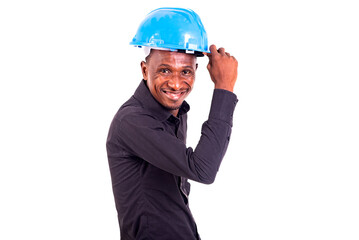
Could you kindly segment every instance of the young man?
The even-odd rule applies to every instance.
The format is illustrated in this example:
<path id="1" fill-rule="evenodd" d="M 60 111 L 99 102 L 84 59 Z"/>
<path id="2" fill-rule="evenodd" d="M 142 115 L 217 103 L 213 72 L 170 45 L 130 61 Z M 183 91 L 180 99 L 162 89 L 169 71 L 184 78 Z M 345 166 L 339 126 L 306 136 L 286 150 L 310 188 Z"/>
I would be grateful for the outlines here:
<path id="1" fill-rule="evenodd" d="M 188 206 L 188 198 L 190 187 L 187 179 L 207 184 L 213 182 L 227 148 L 231 133 L 233 112 L 238 99 L 232 91 L 237 78 L 237 60 L 222 48 L 217 49 L 213 44 L 208 53 L 207 40 L 203 26 L 198 16 L 192 10 L 164 8 L 152 11 L 142 23 L 133 41 L 135 45 L 152 47 L 149 54 L 141 64 L 143 79 L 132 97 L 119 109 L 112 122 L 107 141 L 107 149 L 114 194 L 121 232 L 121 239 L 166 239 L 185 240 L 200 239 L 195 222 Z M 214 85 L 214 91 L 208 120 L 203 124 L 201 138 L 195 150 L 186 146 L 187 114 L 189 107 L 185 100 L 193 88 L 197 66 L 196 55 L 201 55 L 201 52 L 208 56 L 209 60 L 207 67 Z M 172 36 L 183 30 L 179 25 L 184 23 L 187 28 L 191 19 L 195 27 L 176 37 Z M 162 32 L 174 31 L 169 40 Z M 156 45 L 153 49 L 153 36 L 157 37 Z M 153 32 L 149 34 L 146 28 L 151 28 Z M 172 39 L 172 44 L 166 45 Z M 140 40 L 135 38 L 146 38 Z"/>

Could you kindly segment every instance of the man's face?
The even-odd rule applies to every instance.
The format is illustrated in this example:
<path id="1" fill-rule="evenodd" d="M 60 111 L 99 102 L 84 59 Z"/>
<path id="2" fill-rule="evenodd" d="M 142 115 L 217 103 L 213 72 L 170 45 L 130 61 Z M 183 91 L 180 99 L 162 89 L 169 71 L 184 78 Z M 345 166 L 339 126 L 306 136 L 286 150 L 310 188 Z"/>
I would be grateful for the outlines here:
<path id="1" fill-rule="evenodd" d="M 195 80 L 195 72 L 197 68 L 196 59 L 195 55 L 168 51 L 156 50 L 152 49 L 149 57 L 146 62 L 141 62 L 142 73 L 144 80 L 146 80 L 148 88 L 155 99 L 162 105 L 171 111 L 173 115 L 177 115 L 179 109 L 185 99 L 191 91 Z"/>

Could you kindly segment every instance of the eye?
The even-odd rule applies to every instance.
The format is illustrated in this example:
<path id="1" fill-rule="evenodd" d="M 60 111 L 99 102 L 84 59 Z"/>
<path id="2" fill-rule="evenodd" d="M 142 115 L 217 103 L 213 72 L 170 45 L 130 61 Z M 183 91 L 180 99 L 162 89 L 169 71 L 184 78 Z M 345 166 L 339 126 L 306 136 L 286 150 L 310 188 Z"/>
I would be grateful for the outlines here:
<path id="1" fill-rule="evenodd" d="M 170 73 L 170 70 L 167 68 L 162 68 L 161 70 L 160 68 L 160 73 L 166 74 Z"/>
<path id="2" fill-rule="evenodd" d="M 185 70 L 184 70 L 181 72 L 185 75 L 189 75 L 192 74 L 192 71 L 187 69 Z"/>

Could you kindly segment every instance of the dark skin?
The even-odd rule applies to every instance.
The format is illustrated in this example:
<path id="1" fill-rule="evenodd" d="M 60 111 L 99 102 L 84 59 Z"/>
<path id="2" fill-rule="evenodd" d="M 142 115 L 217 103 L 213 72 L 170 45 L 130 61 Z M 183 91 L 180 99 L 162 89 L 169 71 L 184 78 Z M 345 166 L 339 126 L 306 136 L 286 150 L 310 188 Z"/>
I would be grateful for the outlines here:
<path id="1" fill-rule="evenodd" d="M 179 108 L 184 100 L 192 90 L 195 79 L 195 73 L 197 68 L 196 57 L 193 55 L 182 53 L 152 49 L 150 54 L 146 62 L 141 62 L 143 78 L 146 82 L 149 89 L 154 98 L 162 105 L 168 109 L 174 116 L 177 116 Z"/>
<path id="2" fill-rule="evenodd" d="M 174 116 L 177 116 L 180 107 L 187 96 L 188 96 L 192 89 L 195 81 L 195 75 L 198 65 L 196 62 L 196 58 L 194 55 L 190 54 L 152 49 L 150 55 L 146 58 L 146 62 L 142 61 L 141 66 L 143 77 L 146 82 L 149 89 L 154 98 L 163 106 L 167 108 Z M 215 45 L 211 45 L 210 48 L 211 53 L 207 54 L 209 61 L 207 68 L 210 74 L 211 78 L 215 85 L 215 88 L 227 90 L 232 92 L 237 78 L 237 70 L 238 64 L 235 58 L 228 53 L 222 48 L 217 49 Z"/>

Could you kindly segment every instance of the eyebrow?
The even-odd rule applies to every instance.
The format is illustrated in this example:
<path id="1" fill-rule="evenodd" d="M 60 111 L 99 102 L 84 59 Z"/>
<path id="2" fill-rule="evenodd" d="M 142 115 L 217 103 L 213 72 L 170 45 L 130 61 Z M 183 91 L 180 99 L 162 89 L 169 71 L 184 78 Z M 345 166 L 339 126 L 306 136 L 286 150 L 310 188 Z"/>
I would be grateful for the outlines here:
<path id="1" fill-rule="evenodd" d="M 170 68 L 171 66 L 167 64 L 162 64 L 157 67 L 166 67 Z"/>
<path id="2" fill-rule="evenodd" d="M 157 67 L 163 67 L 172 68 L 170 65 L 166 64 L 162 64 Z M 193 67 L 188 65 L 181 68 L 188 68 L 193 69 Z"/>

